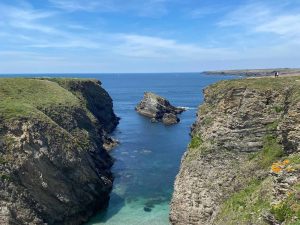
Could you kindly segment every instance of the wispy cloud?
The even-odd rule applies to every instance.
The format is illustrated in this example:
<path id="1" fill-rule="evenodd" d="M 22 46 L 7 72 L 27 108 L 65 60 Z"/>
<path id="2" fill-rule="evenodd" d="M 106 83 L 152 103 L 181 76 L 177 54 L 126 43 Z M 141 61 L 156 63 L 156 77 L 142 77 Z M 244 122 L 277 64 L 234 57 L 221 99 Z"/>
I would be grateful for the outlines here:
<path id="1" fill-rule="evenodd" d="M 50 11 L 34 10 L 28 3 L 26 7 L 19 7 L 0 4 L 0 19 L 5 23 L 0 23 L 1 32 L 0 36 L 8 38 L 8 42 L 17 42 L 24 48 L 95 48 L 99 48 L 99 42 L 94 41 L 93 38 L 88 37 L 89 31 L 80 25 L 72 23 L 67 24 L 63 23 L 56 24 L 55 20 L 59 13 L 54 11 Z M 79 32 L 78 29 L 84 32 Z M 74 32 L 74 29 L 78 31 Z M 87 35 L 84 35 L 86 31 Z"/>
<path id="2" fill-rule="evenodd" d="M 244 5 L 234 10 L 226 15 L 223 20 L 218 23 L 219 26 L 224 27 L 230 27 L 235 26 L 253 33 L 271 33 L 278 36 L 290 38 L 295 37 L 300 37 L 300 12 L 291 10 L 290 11 L 284 10 L 285 4 L 270 4 L 259 2 Z"/>
<path id="3" fill-rule="evenodd" d="M 158 37 L 152 36 L 148 36 L 129 34 L 121 34 L 117 36 L 121 41 L 119 45 L 115 49 L 118 54 L 127 56 L 131 57 L 152 58 L 168 59 L 179 60 L 190 60 L 195 59 L 199 60 L 204 58 L 207 59 L 212 59 L 218 57 L 224 58 L 223 57 L 231 58 L 237 56 L 235 52 L 229 49 L 223 48 L 216 48 L 200 47 L 199 45 L 193 44 L 181 43 L 175 40 L 171 39 L 166 39 Z"/>
<path id="4" fill-rule="evenodd" d="M 88 0 L 90 1 L 82 0 L 48 0 L 56 7 L 64 10 L 71 11 L 92 11 L 96 10 L 107 11 L 114 11 L 117 9 L 112 0 L 97 0 L 99 1 L 93 0 Z"/>
<path id="5" fill-rule="evenodd" d="M 56 8 L 64 10 L 68 12 L 84 11 L 89 12 L 118 12 L 116 13 L 132 12 L 138 16 L 155 17 L 164 15 L 168 13 L 168 4 L 172 2 L 171 0 L 148 0 L 144 1 L 138 0 L 130 0 L 126 1 L 122 0 L 88 0 L 90 1 L 82 0 L 49 0 Z"/>
<path id="6" fill-rule="evenodd" d="M 218 23 L 219 26 L 227 27 L 232 26 L 240 26 L 253 25 L 258 24 L 265 21 L 269 19 L 272 14 L 272 10 L 269 7 L 262 3 L 251 3 L 249 4 L 243 5 L 231 11 L 226 15 L 225 16 L 223 20 Z"/>
<path id="7" fill-rule="evenodd" d="M 287 3 L 294 0 L 275 0 L 283 4 L 271 4 L 274 0 L 258 1 L 242 1 L 239 5 L 225 4 L 221 1 L 205 5 L 210 0 L 202 0 L 200 5 L 199 0 L 144 0 L 48 0 L 48 3 L 38 4 L 32 0 L 21 0 L 22 5 L 10 2 L 0 4 L 0 40 L 2 44 L 0 48 L 0 72 L 17 70 L 25 72 L 35 69 L 46 72 L 77 72 L 92 71 L 96 72 L 165 71 L 213 69 L 222 68 L 245 67 L 263 67 L 263 65 L 287 66 L 296 64 L 300 54 L 300 11 L 293 7 L 285 8 Z M 14 65 L 20 66 L 15 69 Z"/>
<path id="8" fill-rule="evenodd" d="M 39 11 L 29 8 L 25 8 L 9 6 L 9 5 L 0 4 L 0 18 L 3 22 L 4 23 L 0 24 L 4 29 L 8 27 L 18 28 L 20 29 L 35 30 L 40 32 L 49 33 L 53 33 L 58 31 L 54 28 L 45 24 L 40 22 L 51 17 L 56 13 L 46 11 L 48 12 Z"/>
<path id="9" fill-rule="evenodd" d="M 208 6 L 202 6 L 194 9 L 188 10 L 188 16 L 194 19 L 197 19 L 218 14 L 224 12 L 228 9 L 228 7 L 221 5 L 212 5 Z"/>
<path id="10" fill-rule="evenodd" d="M 267 32 L 277 34 L 286 37 L 290 38 L 293 37 L 299 38 L 300 36 L 300 12 L 299 14 L 289 15 L 281 15 L 277 17 L 276 17 L 269 21 L 265 21 L 265 22 L 257 26 L 256 25 L 255 31 L 260 32 Z"/>

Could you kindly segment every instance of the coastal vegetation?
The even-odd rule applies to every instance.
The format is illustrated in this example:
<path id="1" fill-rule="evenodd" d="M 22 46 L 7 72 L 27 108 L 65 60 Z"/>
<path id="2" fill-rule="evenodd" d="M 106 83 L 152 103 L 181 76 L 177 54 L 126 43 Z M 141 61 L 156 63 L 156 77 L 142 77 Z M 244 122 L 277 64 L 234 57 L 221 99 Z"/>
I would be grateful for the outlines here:
<path id="1" fill-rule="evenodd" d="M 72 93 L 61 87 L 58 83 L 45 80 L 36 79 L 10 78 L 0 79 L 0 114 L 2 118 L 7 119 L 13 119 L 22 117 L 43 116 L 42 112 L 40 111 L 48 107 L 63 106 L 71 107 L 80 105 L 79 100 Z"/>
<path id="2" fill-rule="evenodd" d="M 209 71 L 205 71 L 206 74 L 214 74 L 231 75 L 250 76 L 274 76 L 274 75 L 276 71 L 279 72 L 280 76 L 291 75 L 300 75 L 300 69 L 286 68 L 274 68 L 272 69 L 254 69 L 236 70 L 227 70 Z"/>
<path id="3" fill-rule="evenodd" d="M 0 208 L 7 213 L 0 215 L 0 223 L 9 224 L 27 224 L 82 224 L 97 210 L 105 208 L 109 199 L 113 179 L 110 169 L 114 162 L 103 146 L 112 140 L 108 135 L 116 126 L 119 120 L 114 113 L 112 100 L 99 81 L 87 79 L 56 79 L 34 78 L 6 78 L 0 80 L 0 200 Z"/>
<path id="4" fill-rule="evenodd" d="M 181 166 L 180 172 L 175 183 L 175 192 L 172 199 L 170 219 L 172 224 L 195 223 L 211 224 L 215 225 L 234 224 L 244 225 L 251 224 L 261 225 L 274 224 L 280 224 L 293 225 L 300 224 L 300 181 L 299 128 L 300 76 L 272 78 L 271 77 L 242 79 L 218 82 L 205 89 L 205 103 L 198 109 L 197 120 L 192 127 L 192 137 Z M 185 212 L 178 214 L 180 210 Z"/>

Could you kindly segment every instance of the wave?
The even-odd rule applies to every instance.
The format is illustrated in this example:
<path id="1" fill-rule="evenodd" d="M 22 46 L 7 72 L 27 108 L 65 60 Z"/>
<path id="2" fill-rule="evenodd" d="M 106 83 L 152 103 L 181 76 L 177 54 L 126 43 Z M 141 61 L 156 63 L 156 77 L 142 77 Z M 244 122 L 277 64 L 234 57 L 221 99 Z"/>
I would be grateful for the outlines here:
<path id="1" fill-rule="evenodd" d="M 176 108 L 181 108 L 185 110 L 193 110 L 198 108 L 196 107 L 189 107 L 179 106 Z"/>

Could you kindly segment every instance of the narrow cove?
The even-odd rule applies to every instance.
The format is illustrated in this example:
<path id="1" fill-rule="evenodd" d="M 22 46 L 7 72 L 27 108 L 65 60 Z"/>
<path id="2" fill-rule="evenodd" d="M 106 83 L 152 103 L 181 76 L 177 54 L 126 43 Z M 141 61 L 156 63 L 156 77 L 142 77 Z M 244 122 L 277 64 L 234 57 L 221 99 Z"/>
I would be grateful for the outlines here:
<path id="1" fill-rule="evenodd" d="M 190 127 L 195 120 L 196 109 L 203 100 L 202 89 L 211 84 L 223 79 L 231 79 L 234 77 L 228 76 L 219 76 L 191 73 L 183 74 L 109 74 L 93 75 L 93 77 L 99 79 L 103 83 L 103 87 L 109 92 L 114 101 L 114 109 L 116 113 L 121 119 L 120 123 L 114 135 L 121 143 L 119 147 L 115 148 L 111 153 L 116 160 L 112 170 L 115 177 L 114 186 L 109 205 L 106 211 L 100 213 L 90 220 L 89 225 L 107 224 L 108 225 L 139 225 L 146 224 L 164 225 L 168 224 L 169 205 L 172 194 L 175 177 L 179 170 L 181 158 L 185 151 L 189 141 L 189 135 Z M 170 102 L 176 106 L 183 106 L 189 109 L 180 116 L 181 121 L 178 125 L 166 126 L 160 123 L 151 123 L 149 119 L 139 115 L 135 112 L 134 107 L 142 99 L 144 91 L 151 91 L 167 98 Z"/>

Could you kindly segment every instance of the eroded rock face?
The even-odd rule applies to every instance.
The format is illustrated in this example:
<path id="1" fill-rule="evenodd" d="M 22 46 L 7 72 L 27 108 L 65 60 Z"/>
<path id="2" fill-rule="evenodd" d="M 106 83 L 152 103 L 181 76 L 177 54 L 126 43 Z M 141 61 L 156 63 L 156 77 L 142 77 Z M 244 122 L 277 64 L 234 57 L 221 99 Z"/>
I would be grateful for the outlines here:
<path id="1" fill-rule="evenodd" d="M 142 115 L 143 115 L 152 119 L 152 121 L 158 121 L 162 122 L 167 125 L 170 125 L 178 123 L 181 120 L 176 116 L 186 110 L 182 109 L 184 108 L 180 108 L 172 106 L 168 100 L 155 94 L 150 92 L 145 92 L 143 100 L 135 107 L 136 111 Z"/>
<path id="2" fill-rule="evenodd" d="M 98 210 L 106 207 L 112 186 L 113 179 L 110 169 L 113 163 L 112 159 L 104 149 L 102 139 L 104 135 L 113 130 L 118 123 L 118 119 L 113 112 L 111 99 L 105 90 L 95 81 L 69 81 L 64 84 L 69 85 L 71 92 L 82 100 L 82 105 L 74 106 L 63 105 L 41 108 L 40 115 L 9 120 L 0 119 L 0 225 L 40 225 L 51 224 L 78 225 L 83 223 Z"/>
<path id="3" fill-rule="evenodd" d="M 253 217 L 246 222 L 240 218 L 239 222 L 233 221 L 222 214 L 222 204 L 235 193 L 247 187 L 248 183 L 254 180 L 263 180 L 268 177 L 271 165 L 265 167 L 261 166 L 261 159 L 259 155 L 263 150 L 265 137 L 272 137 L 283 150 L 286 155 L 300 151 L 300 105 L 298 87 L 292 82 L 275 88 L 270 85 L 264 88 L 255 88 L 256 80 L 244 80 L 245 84 L 234 81 L 222 82 L 205 89 L 205 102 L 199 109 L 197 119 L 192 128 L 192 142 L 182 159 L 180 171 L 175 182 L 175 188 L 171 204 L 170 220 L 173 225 L 204 225 L 217 224 L 221 225 L 242 224 L 269 224 L 263 220 L 264 216 L 253 213 Z M 276 191 L 276 181 L 273 187 L 268 185 L 268 192 Z M 248 85 L 251 81 L 255 85 Z"/>

